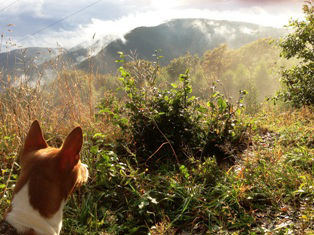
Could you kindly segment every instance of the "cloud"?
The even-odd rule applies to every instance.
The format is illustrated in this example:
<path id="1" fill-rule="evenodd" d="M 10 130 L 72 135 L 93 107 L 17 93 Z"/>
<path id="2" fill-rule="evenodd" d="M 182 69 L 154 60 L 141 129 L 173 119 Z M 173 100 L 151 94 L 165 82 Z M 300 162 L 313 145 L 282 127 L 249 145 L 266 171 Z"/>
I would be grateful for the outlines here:
<path id="1" fill-rule="evenodd" d="M 109 35 L 113 38 L 123 38 L 123 35 L 136 27 L 143 26 L 154 26 L 175 18 L 199 18 L 249 22 L 269 26 L 280 27 L 287 23 L 290 17 L 298 18 L 302 15 L 301 4 L 299 0 L 279 0 L 275 1 L 267 0 L 262 1 L 254 0 L 221 0 L 219 1 L 209 0 L 116 0 L 116 1 L 104 0 L 91 7 L 72 16 L 53 26 L 48 28 L 37 34 L 32 35 L 33 33 L 51 24 L 92 3 L 94 1 L 78 0 L 57 1 L 53 0 L 20 0 L 17 4 L 10 8 L 1 15 L 0 20 L 4 24 L 12 23 L 16 25 L 12 36 L 16 41 L 20 41 L 18 46 L 43 46 L 56 47 L 58 43 L 64 47 L 69 48 L 84 41 L 90 43 L 93 41 L 92 37 L 96 33 L 95 40 L 100 39 Z M 299 8 L 291 7 L 282 8 L 283 4 L 278 7 L 274 2 L 278 1 L 292 4 L 300 4 Z M 257 5 L 261 2 L 267 3 L 267 7 Z"/>
<path id="2" fill-rule="evenodd" d="M 136 13 L 125 16 L 115 20 L 109 20 L 105 21 L 100 19 L 92 18 L 90 23 L 81 25 L 75 29 L 68 31 L 62 30 L 56 31 L 52 31 L 44 35 L 36 35 L 27 41 L 32 45 L 36 45 L 40 44 L 43 46 L 45 45 L 56 46 L 57 42 L 65 47 L 70 47 L 83 41 L 92 41 L 93 34 L 96 40 L 108 35 L 118 38 L 118 37 L 122 38 L 124 34 L 133 29 L 140 26 L 154 26 L 167 21 L 173 18 L 200 18 L 248 22 L 270 26 L 275 26 L 280 27 L 288 22 L 288 17 L 279 14 L 273 15 L 268 14 L 267 12 L 260 8 L 254 7 L 249 10 L 245 9 L 234 11 L 229 10 L 223 11 L 191 9 L 181 10 L 174 10 L 152 11 L 141 13 Z"/>
<path id="3" fill-rule="evenodd" d="M 240 2 L 247 3 L 258 4 L 256 3 L 261 4 L 269 4 L 286 3 L 302 3 L 305 1 L 301 0 L 237 0 Z"/>
<path id="4" fill-rule="evenodd" d="M 5 15 L 10 16 L 14 16 L 18 14 L 28 13 L 34 15 L 38 16 L 42 16 L 42 11 L 45 0 L 20 0 L 18 1 L 9 3 L 4 6 L 3 10 L 2 14 L 5 13 Z"/>
<path id="5" fill-rule="evenodd" d="M 226 4 L 233 5 L 244 4 L 248 6 L 251 5 L 260 5 L 260 6 L 264 5 L 273 4 L 271 5 L 282 4 L 296 4 L 294 3 L 301 4 L 305 1 L 301 0 L 219 0 L 221 1 L 213 0 L 181 0 L 181 5 L 187 5 L 191 6 L 192 5 L 203 6 L 217 4 Z"/>

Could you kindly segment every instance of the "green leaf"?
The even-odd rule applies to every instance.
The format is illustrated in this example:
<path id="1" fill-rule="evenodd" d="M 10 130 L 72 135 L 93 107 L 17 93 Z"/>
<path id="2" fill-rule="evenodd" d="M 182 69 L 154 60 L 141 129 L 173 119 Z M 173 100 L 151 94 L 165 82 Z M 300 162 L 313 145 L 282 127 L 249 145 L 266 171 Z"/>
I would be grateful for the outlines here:
<path id="1" fill-rule="evenodd" d="M 176 89 L 177 87 L 178 89 L 178 85 L 174 83 L 171 83 L 171 86 Z"/>
<path id="2" fill-rule="evenodd" d="M 90 149 L 90 153 L 95 154 L 97 154 L 99 150 L 99 148 L 96 144 L 94 147 L 93 145 Z"/>
<path id="3" fill-rule="evenodd" d="M 227 107 L 227 104 L 224 98 L 223 100 L 223 97 L 219 97 L 217 101 L 217 102 L 219 106 L 220 110 L 225 111 Z"/>
<path id="4" fill-rule="evenodd" d="M 214 103 L 210 101 L 206 104 L 211 108 L 214 109 L 216 108 Z"/>
<path id="5" fill-rule="evenodd" d="M 105 135 L 102 133 L 98 133 L 94 134 L 93 138 L 96 139 L 100 139 L 101 137 L 101 139 L 105 138 Z"/>
<path id="6" fill-rule="evenodd" d="M 219 92 L 215 92 L 212 96 L 214 99 L 217 95 L 221 95 L 220 94 Z"/>

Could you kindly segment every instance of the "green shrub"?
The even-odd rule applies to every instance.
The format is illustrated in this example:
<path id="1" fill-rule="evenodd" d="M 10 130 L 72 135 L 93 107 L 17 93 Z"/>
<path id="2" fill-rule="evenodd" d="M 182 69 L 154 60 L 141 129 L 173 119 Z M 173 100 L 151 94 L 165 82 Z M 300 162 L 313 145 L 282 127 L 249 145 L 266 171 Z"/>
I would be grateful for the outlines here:
<path id="1" fill-rule="evenodd" d="M 294 31 L 285 37 L 280 45 L 282 49 L 282 56 L 287 59 L 296 58 L 299 60 L 298 65 L 290 69 L 287 69 L 282 72 L 282 78 L 283 88 L 279 96 L 286 102 L 295 107 L 300 107 L 306 105 L 314 105 L 314 55 L 313 51 L 314 43 L 313 37 L 314 23 L 314 6 L 312 2 L 306 1 L 303 9 L 305 16 L 305 20 L 301 21 L 295 20 L 296 21 L 291 21 L 289 25 Z"/>
<path id="2" fill-rule="evenodd" d="M 184 74 L 180 74 L 178 82 L 172 83 L 170 89 L 161 88 L 154 83 L 138 86 L 133 76 L 122 65 L 120 68 L 122 86 L 121 87 L 127 95 L 124 109 L 110 108 L 106 105 L 107 99 L 103 99 L 100 106 L 99 113 L 106 113 L 121 121 L 117 123 L 123 131 L 129 142 L 124 144 L 124 148 L 132 155 L 137 163 L 144 164 L 154 168 L 156 162 L 160 163 L 174 162 L 181 163 L 191 156 L 202 158 L 209 156 L 215 156 L 219 163 L 228 158 L 234 160 L 235 153 L 241 151 L 246 144 L 246 132 L 247 126 L 238 119 L 242 109 L 242 102 L 244 93 L 241 93 L 239 103 L 236 105 L 231 104 L 223 95 L 216 91 L 215 83 L 213 84 L 209 103 L 205 105 L 197 98 L 191 95 L 192 91 L 191 82 L 188 71 Z M 152 79 L 148 78 L 151 81 L 156 81 L 156 77 Z M 122 60 L 123 63 L 123 54 L 121 54 Z"/>
<path id="3" fill-rule="evenodd" d="M 133 146 L 139 160 L 146 161 L 151 158 L 158 159 L 165 157 L 167 159 L 172 158 L 178 160 L 184 158 L 188 150 L 194 153 L 201 152 L 201 148 L 205 135 L 205 131 L 201 128 L 200 121 L 202 114 L 200 111 L 200 106 L 195 98 L 189 96 L 192 90 L 188 74 L 180 75 L 180 79 L 179 84 L 172 84 L 172 90 L 163 90 L 156 87 L 149 87 L 137 89 L 134 85 L 133 80 L 125 70 L 120 69 L 122 76 L 121 81 L 123 82 L 123 86 L 129 98 L 126 104 L 129 118 L 129 131 L 133 138 Z"/>
<path id="4" fill-rule="evenodd" d="M 233 104 L 226 99 L 222 94 L 218 92 L 214 92 L 207 104 L 209 108 L 209 111 L 206 116 L 206 133 L 205 145 L 203 151 L 203 155 L 215 156 L 218 163 L 219 164 L 225 161 L 232 163 L 234 162 L 237 153 L 242 152 L 247 146 L 248 141 L 247 130 L 249 127 L 249 125 L 245 124 L 240 117 L 243 110 L 243 99 L 246 94 L 246 91 L 240 91 L 240 96 L 238 101 L 236 105 Z M 211 87 L 215 90 L 215 84 Z"/>

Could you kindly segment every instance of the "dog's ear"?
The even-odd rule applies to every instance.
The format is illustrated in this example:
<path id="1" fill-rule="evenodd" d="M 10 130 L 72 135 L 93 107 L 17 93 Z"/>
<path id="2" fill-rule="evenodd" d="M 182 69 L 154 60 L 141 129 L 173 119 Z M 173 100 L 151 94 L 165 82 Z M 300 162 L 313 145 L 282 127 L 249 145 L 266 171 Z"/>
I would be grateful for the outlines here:
<path id="1" fill-rule="evenodd" d="M 26 137 L 24 147 L 22 153 L 23 155 L 28 153 L 34 151 L 45 148 L 48 146 L 46 142 L 43 137 L 42 131 L 40 127 L 39 123 L 36 119 L 32 124 L 28 133 Z"/>
<path id="2" fill-rule="evenodd" d="M 59 154 L 60 154 L 61 161 L 60 159 L 60 165 L 62 169 L 71 169 L 78 163 L 79 159 L 79 153 L 81 149 L 83 142 L 83 138 L 82 129 L 79 127 L 77 127 L 69 134 L 63 144 Z"/>

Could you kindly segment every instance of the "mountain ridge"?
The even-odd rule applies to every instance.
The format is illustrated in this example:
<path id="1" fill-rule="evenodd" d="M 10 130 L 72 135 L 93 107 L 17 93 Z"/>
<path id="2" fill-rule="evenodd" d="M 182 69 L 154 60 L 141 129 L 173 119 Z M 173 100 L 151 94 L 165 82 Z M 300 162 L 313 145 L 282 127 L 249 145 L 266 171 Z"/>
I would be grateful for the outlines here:
<path id="1" fill-rule="evenodd" d="M 86 71 L 91 71 L 90 65 L 93 64 L 93 72 L 105 73 L 114 72 L 118 66 L 115 62 L 119 57 L 117 53 L 119 51 L 129 55 L 131 52 L 141 59 L 152 60 L 152 55 L 155 50 L 161 50 L 160 53 L 163 57 L 161 61 L 162 65 L 166 65 L 173 59 L 188 53 L 202 55 L 205 51 L 210 50 L 222 44 L 226 44 L 232 48 L 238 48 L 257 39 L 268 37 L 277 38 L 284 35 L 286 31 L 283 29 L 259 25 L 251 23 L 220 20 L 213 20 L 198 18 L 192 18 L 188 19 L 174 19 L 158 25 L 150 27 L 145 26 L 137 27 L 125 34 L 123 38 L 116 38 L 109 35 L 90 44 L 83 42 L 59 54 L 58 49 L 38 48 L 32 48 L 18 49 L 27 63 L 30 73 L 28 76 L 37 76 L 35 70 L 38 68 L 41 74 L 47 69 L 58 68 L 74 68 Z M 22 66 L 15 63 L 18 56 L 17 49 L 7 53 L 0 53 L 0 70 L 2 77 L 2 81 L 7 75 L 14 76 L 19 76 L 23 74 Z M 36 62 L 35 56 L 39 57 L 38 51 L 42 54 L 41 59 Z M 30 54 L 25 57 L 25 51 Z M 58 66 L 61 60 L 62 65 Z"/>
<path id="2" fill-rule="evenodd" d="M 285 30 L 243 22 L 237 22 L 222 20 L 209 20 L 200 18 L 198 19 L 175 19 L 159 25 L 151 27 L 137 27 L 125 35 L 123 39 L 118 39 L 111 42 L 95 56 L 91 57 L 89 61 L 84 61 L 78 65 L 78 68 L 86 70 L 88 66 L 87 65 L 91 63 L 95 65 L 95 70 L 102 73 L 111 72 L 117 68 L 114 62 L 118 57 L 117 52 L 120 51 L 128 55 L 132 51 L 137 53 L 137 56 L 142 59 L 152 60 L 152 55 L 155 50 L 161 50 L 162 60 L 163 65 L 169 63 L 171 59 L 181 56 L 188 52 L 199 55 L 220 45 L 225 43 L 232 48 L 238 48 L 257 39 L 267 37 L 278 38 L 284 34 Z"/>

